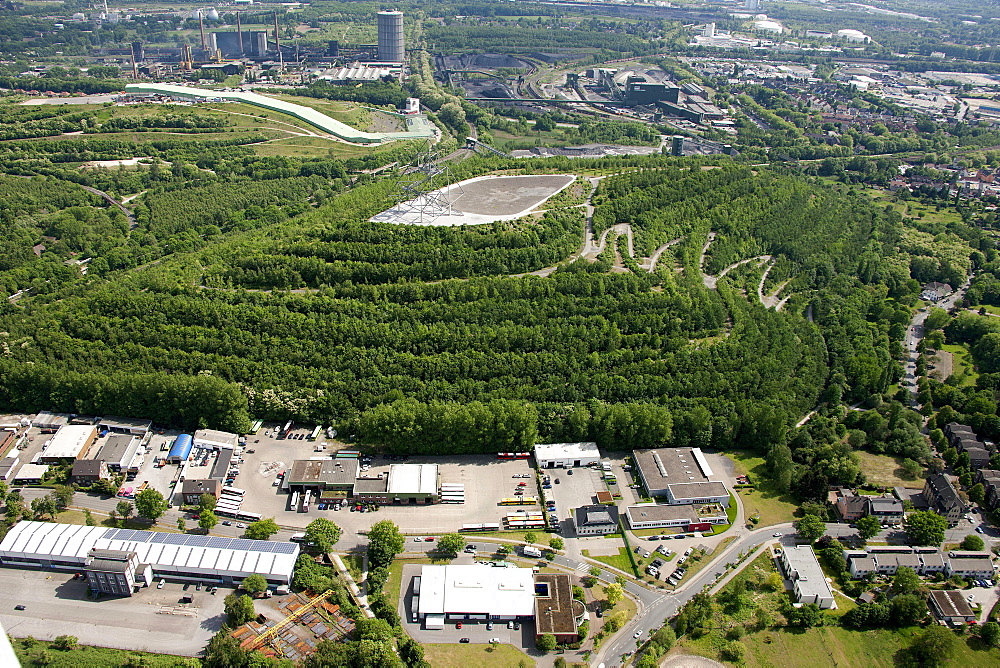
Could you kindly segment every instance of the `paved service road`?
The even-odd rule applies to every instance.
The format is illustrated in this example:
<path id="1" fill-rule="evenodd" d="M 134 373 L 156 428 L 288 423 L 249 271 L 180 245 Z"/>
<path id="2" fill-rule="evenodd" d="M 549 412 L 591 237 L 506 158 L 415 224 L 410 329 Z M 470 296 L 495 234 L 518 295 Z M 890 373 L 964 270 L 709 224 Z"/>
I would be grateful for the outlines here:
<path id="1" fill-rule="evenodd" d="M 972 278 L 971 274 L 964 284 L 950 295 L 932 306 L 926 307 L 926 310 L 920 310 L 915 313 L 907 330 L 904 342 L 906 354 L 902 384 L 910 391 L 910 405 L 915 409 L 919 407 L 916 399 L 918 392 L 916 370 L 916 362 L 918 355 L 917 348 L 924 335 L 923 324 L 927 317 L 930 308 L 941 308 L 949 311 L 963 298 L 970 285 Z"/>

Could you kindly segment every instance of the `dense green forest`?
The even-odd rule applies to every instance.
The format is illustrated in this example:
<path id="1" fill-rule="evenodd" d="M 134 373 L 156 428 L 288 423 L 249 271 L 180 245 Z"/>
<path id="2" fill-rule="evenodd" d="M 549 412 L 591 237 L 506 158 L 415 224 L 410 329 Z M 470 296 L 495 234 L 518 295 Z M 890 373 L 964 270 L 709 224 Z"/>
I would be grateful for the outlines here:
<path id="1" fill-rule="evenodd" d="M 220 241 L 126 273 L 111 271 L 8 306 L 0 319 L 5 338 L 3 403 L 10 407 L 153 415 L 149 393 L 210 398 L 184 410 L 155 410 L 157 420 L 239 427 L 248 416 L 342 424 L 349 434 L 401 449 L 454 452 L 492 451 L 530 445 L 535 439 L 593 439 L 610 448 L 667 443 L 726 447 L 737 443 L 767 451 L 796 419 L 821 401 L 858 400 L 884 391 L 898 373 L 892 358 L 909 310 L 901 304 L 918 286 L 895 273 L 901 218 L 852 195 L 805 180 L 726 164 L 714 170 L 656 167 L 608 179 L 598 195 L 598 226 L 631 219 L 642 249 L 685 235 L 679 274 L 669 265 L 655 272 L 607 273 L 607 263 L 567 263 L 547 279 L 507 275 L 560 262 L 583 242 L 579 209 L 557 209 L 540 218 L 476 228 L 405 228 L 365 223 L 389 195 L 382 182 L 332 194 L 312 212 L 253 217 L 254 226 L 195 216 L 156 202 L 166 197 L 224 196 L 211 176 L 200 186 L 162 188 L 138 209 L 140 224 L 153 236 L 211 224 L 217 226 Z M 718 234 L 705 266 L 714 272 L 724 263 L 765 252 L 784 257 L 784 270 L 800 296 L 779 313 L 745 297 L 739 277 L 710 290 L 701 283 L 697 253 L 710 229 Z M 315 177 L 299 177 L 277 182 L 290 189 Z M 253 188 L 233 191 L 240 197 L 252 196 Z"/>

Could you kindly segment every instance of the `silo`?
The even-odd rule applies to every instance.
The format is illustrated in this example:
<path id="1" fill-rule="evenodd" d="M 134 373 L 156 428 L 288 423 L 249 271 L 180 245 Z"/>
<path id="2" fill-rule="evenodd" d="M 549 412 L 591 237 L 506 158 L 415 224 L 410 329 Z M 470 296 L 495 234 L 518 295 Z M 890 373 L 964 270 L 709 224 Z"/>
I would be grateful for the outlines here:
<path id="1" fill-rule="evenodd" d="M 405 53 L 403 23 L 403 13 L 399 11 L 382 11 L 377 14 L 378 46 L 378 59 L 383 62 L 403 62 L 405 58 Z"/>

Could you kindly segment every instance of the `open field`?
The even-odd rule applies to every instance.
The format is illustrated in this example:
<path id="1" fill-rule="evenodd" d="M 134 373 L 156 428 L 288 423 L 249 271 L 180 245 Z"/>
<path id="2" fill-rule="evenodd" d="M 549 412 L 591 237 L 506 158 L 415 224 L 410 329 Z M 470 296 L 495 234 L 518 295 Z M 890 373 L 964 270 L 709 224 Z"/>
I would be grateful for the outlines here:
<path id="1" fill-rule="evenodd" d="M 790 494 L 782 494 L 776 490 L 768 477 L 764 458 L 740 451 L 726 453 L 736 464 L 736 474 L 749 474 L 756 487 L 754 490 L 744 489 L 737 490 L 741 497 L 747 519 L 759 514 L 760 520 L 757 526 L 761 528 L 776 524 L 794 521 L 794 515 L 797 505 Z"/>
<path id="2" fill-rule="evenodd" d="M 469 668 L 473 666 L 489 666 L 493 668 L 516 668 L 521 665 L 533 665 L 534 661 L 530 657 L 509 644 L 492 645 L 474 644 L 424 644 L 426 661 L 435 668 Z"/>
<path id="3" fill-rule="evenodd" d="M 869 485 L 885 487 L 906 486 L 913 486 L 915 478 L 910 478 L 901 467 L 902 457 L 895 457 L 887 455 L 878 455 L 858 450 L 857 454 L 861 461 L 861 470 L 865 475 Z"/>

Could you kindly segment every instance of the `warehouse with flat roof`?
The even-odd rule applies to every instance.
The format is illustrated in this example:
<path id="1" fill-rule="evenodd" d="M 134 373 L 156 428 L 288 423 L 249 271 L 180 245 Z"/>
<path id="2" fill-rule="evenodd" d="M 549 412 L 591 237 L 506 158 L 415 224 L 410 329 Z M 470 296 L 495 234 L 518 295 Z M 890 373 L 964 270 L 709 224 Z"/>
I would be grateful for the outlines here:
<path id="1" fill-rule="evenodd" d="M 586 466 L 599 463 L 600 455 L 596 442 L 579 442 L 571 443 L 538 444 L 534 446 L 534 453 L 539 468 L 568 468 Z"/>
<path id="2" fill-rule="evenodd" d="M 633 458 L 643 483 L 651 497 L 665 497 L 668 503 L 674 505 L 705 503 L 719 503 L 725 507 L 729 506 L 729 491 L 725 484 L 719 481 L 700 448 L 660 448 L 662 449 L 638 450 L 633 451 Z"/>
<path id="3" fill-rule="evenodd" d="M 136 554 L 135 563 L 150 565 L 154 577 L 206 582 L 235 583 L 256 572 L 274 584 L 290 584 L 300 547 L 296 543 L 265 541 L 98 527 L 42 522 L 21 521 L 12 527 L 0 544 L 0 564 L 10 567 L 45 568 L 72 570 L 83 570 L 93 550 L 114 550 Z"/>
<path id="4" fill-rule="evenodd" d="M 417 612 L 419 619 L 423 620 L 426 628 L 442 628 L 446 621 L 477 620 L 514 620 L 531 618 L 534 614 L 535 597 L 533 570 L 526 568 L 497 568 L 482 564 L 468 565 L 426 565 L 422 567 Z"/>
<path id="5" fill-rule="evenodd" d="M 141 442 L 140 438 L 129 434 L 117 433 L 108 437 L 107 441 L 101 446 L 95 457 L 105 463 L 109 470 L 116 472 L 127 471 L 134 468 L 137 473 L 140 463 L 136 462 Z M 132 466 L 135 461 L 136 465 Z"/>
<path id="6" fill-rule="evenodd" d="M 400 504 L 434 503 L 438 498 L 439 481 L 438 464 L 393 464 L 389 468 L 387 492 L 386 496 L 389 503 Z"/>
<path id="7" fill-rule="evenodd" d="M 239 438 L 237 434 L 228 432 L 206 429 L 200 429 L 194 432 L 193 441 L 194 447 L 204 449 L 213 450 L 234 449 L 238 446 Z"/>
<path id="8" fill-rule="evenodd" d="M 61 427 L 45 446 L 40 454 L 39 461 L 45 463 L 56 463 L 62 460 L 73 460 L 84 457 L 91 446 L 97 439 L 97 428 L 92 425 L 66 425 Z"/>

